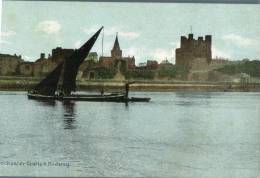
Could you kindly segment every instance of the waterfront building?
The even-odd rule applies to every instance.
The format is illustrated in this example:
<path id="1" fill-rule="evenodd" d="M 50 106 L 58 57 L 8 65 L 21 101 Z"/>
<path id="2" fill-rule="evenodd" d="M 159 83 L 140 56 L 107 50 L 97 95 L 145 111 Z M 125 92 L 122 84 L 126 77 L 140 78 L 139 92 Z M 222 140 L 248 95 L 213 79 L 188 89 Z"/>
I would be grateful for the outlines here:
<path id="1" fill-rule="evenodd" d="M 159 66 L 157 61 L 155 60 L 147 60 L 147 64 L 146 65 L 148 69 L 153 69 L 154 70 L 158 68 L 158 66 Z"/>
<path id="2" fill-rule="evenodd" d="M 18 57 L 16 54 L 12 55 L 8 54 L 0 54 L 0 75 L 6 76 L 7 75 L 16 75 L 18 72 L 18 67 L 21 62 L 23 62 L 23 60 L 20 54 Z"/>

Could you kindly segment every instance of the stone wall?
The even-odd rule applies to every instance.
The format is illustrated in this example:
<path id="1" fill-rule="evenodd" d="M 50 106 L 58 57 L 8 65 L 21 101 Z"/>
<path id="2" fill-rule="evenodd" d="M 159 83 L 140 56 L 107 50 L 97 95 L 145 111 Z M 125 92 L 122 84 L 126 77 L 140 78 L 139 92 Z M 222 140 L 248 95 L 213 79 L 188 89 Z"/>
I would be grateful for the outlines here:
<path id="1" fill-rule="evenodd" d="M 15 76 L 19 75 L 24 76 L 40 77 L 44 76 L 50 72 L 63 60 L 67 57 L 69 57 L 76 50 L 72 49 L 65 49 L 58 47 L 52 50 L 52 55 L 49 55 L 46 59 L 44 53 L 40 53 L 40 58 L 38 59 L 34 62 L 30 62 L 24 61 L 21 57 L 21 56 L 5 54 L 0 54 L 0 75 L 4 75 Z"/>
<path id="2" fill-rule="evenodd" d="M 75 50 L 73 49 L 64 49 L 60 47 L 58 47 L 52 50 L 52 54 L 47 57 L 49 58 L 45 58 L 45 57 L 42 53 L 40 58 L 36 60 L 37 61 L 33 63 L 33 76 L 36 77 L 41 77 L 46 75 L 52 71 L 55 67 L 67 57 L 71 56 Z"/>
<path id="3" fill-rule="evenodd" d="M 221 67 L 230 63 L 232 61 L 230 61 L 226 59 L 212 59 L 212 60 L 209 67 L 211 71 L 212 70 L 213 70 Z"/>
<path id="4" fill-rule="evenodd" d="M 51 72 L 58 64 L 56 61 L 51 58 L 50 59 L 46 59 L 38 62 L 35 62 L 33 65 L 33 76 L 36 77 L 44 76 Z"/>
<path id="5" fill-rule="evenodd" d="M 191 61 L 191 63 L 190 67 L 191 71 L 207 71 L 209 69 L 209 65 L 207 61 L 207 58 L 193 58 L 195 59 Z"/>
<path id="6" fill-rule="evenodd" d="M 17 75 L 18 71 L 18 67 L 21 62 L 23 62 L 23 59 L 22 61 L 21 56 L 5 54 L 0 54 L 0 75 Z"/>
<path id="7" fill-rule="evenodd" d="M 34 69 L 33 62 L 21 62 L 23 63 L 19 64 L 19 74 L 25 76 L 32 76 L 34 71 Z"/>

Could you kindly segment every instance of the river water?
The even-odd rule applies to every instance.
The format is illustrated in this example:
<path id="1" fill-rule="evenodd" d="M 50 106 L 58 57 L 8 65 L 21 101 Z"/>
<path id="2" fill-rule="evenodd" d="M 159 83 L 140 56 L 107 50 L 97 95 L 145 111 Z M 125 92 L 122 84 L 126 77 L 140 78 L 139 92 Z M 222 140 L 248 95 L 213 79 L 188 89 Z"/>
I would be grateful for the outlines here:
<path id="1" fill-rule="evenodd" d="M 133 96 L 152 97 L 151 103 L 130 103 L 126 105 L 122 103 L 84 102 L 71 102 L 63 103 L 59 101 L 51 103 L 28 100 L 25 92 L 4 92 L 0 93 L 0 128 L 1 132 L 0 139 L 0 176 L 130 176 L 146 176 L 211 177 L 260 177 L 260 93 L 182 92 L 135 92 L 130 94 Z"/>

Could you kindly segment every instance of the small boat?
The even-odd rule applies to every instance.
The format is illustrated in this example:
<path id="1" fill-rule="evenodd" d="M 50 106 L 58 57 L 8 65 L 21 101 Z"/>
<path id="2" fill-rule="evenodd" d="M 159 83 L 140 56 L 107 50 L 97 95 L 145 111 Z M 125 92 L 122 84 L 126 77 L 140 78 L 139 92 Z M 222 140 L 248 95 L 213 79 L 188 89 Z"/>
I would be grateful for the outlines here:
<path id="1" fill-rule="evenodd" d="M 56 68 L 39 83 L 35 86 L 33 90 L 29 91 L 27 95 L 29 99 L 42 100 L 60 100 L 65 101 L 69 100 L 80 101 L 88 101 L 111 102 L 149 102 L 151 98 L 140 98 L 134 97 L 130 98 L 128 97 L 129 87 L 130 83 L 126 83 L 125 88 L 126 89 L 125 93 L 118 93 L 104 94 L 103 88 L 100 95 L 97 94 L 95 95 L 71 94 L 76 91 L 76 77 L 80 66 L 88 55 L 91 49 L 103 28 L 102 26 L 89 40 L 78 49 L 69 57 L 64 59 L 64 61 L 59 64 Z M 58 85 L 60 82 L 62 86 L 58 87 Z"/>
<path id="2" fill-rule="evenodd" d="M 32 93 L 28 93 L 28 97 L 29 99 L 40 100 L 47 100 L 45 101 L 54 100 L 60 100 L 64 101 L 68 100 L 75 101 L 89 101 L 98 102 L 96 101 L 103 102 L 149 102 L 150 100 L 150 98 L 146 98 L 136 97 L 127 98 L 126 99 L 125 94 L 119 94 L 121 93 L 115 94 L 107 94 L 102 96 L 100 95 L 78 95 L 62 96 L 56 95 L 52 96 L 37 94 Z"/>
<path id="3" fill-rule="evenodd" d="M 28 93 L 28 97 L 29 99 L 42 100 L 64 100 L 81 101 L 93 101 L 110 102 L 124 102 L 125 100 L 125 95 L 123 94 L 107 94 L 102 96 L 100 95 L 77 95 L 61 96 L 57 95 L 51 96 L 31 93 Z"/>

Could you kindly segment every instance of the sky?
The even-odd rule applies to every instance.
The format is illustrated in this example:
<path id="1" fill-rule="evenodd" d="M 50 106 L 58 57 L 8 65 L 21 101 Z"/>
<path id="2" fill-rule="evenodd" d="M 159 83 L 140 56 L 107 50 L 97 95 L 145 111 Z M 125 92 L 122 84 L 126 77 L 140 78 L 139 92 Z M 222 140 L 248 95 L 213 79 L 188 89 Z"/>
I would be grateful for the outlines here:
<path id="1" fill-rule="evenodd" d="M 0 0 L 0 48 L 1 46 L 1 26 L 2 22 L 1 24 L 2 19 L 1 21 L 2 15 L 2 0 Z"/>
<path id="2" fill-rule="evenodd" d="M 135 56 L 137 64 L 149 60 L 156 60 L 161 61 L 167 59 L 171 62 L 175 63 L 175 49 L 179 47 L 180 43 L 180 36 L 191 34 L 191 26 L 195 39 L 199 36 L 212 35 L 213 50 L 213 57 L 217 56 L 234 60 L 240 60 L 244 58 L 255 59 L 260 59 L 260 27 L 259 23 L 260 15 L 260 5 L 252 4 L 209 4 L 155 3 L 115 3 L 77 2 L 15 1 L 2 1 L 2 18 L 0 40 L 0 53 L 17 54 L 30 61 L 34 61 L 39 58 L 41 52 L 50 53 L 53 48 L 60 46 L 64 48 L 77 48 L 90 38 L 90 36 L 102 26 L 105 26 L 104 35 L 104 56 L 110 55 L 110 50 L 112 49 L 116 34 L 118 31 L 119 42 L 124 56 Z M 102 33 L 91 51 L 97 51 L 101 56 L 102 46 Z"/>

